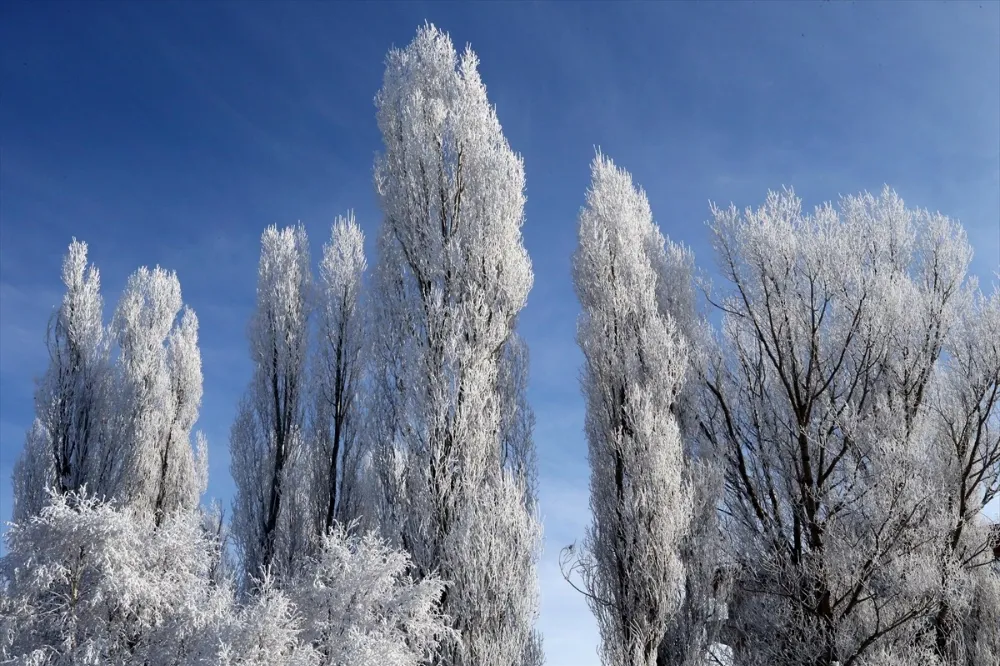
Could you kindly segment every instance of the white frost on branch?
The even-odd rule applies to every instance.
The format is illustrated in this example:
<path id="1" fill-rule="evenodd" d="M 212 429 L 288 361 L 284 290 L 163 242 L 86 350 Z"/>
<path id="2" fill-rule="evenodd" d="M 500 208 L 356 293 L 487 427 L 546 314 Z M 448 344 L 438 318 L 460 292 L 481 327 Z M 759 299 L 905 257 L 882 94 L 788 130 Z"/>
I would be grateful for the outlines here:
<path id="1" fill-rule="evenodd" d="M 254 366 L 253 376 L 238 411 L 230 436 L 231 469 L 237 489 L 233 504 L 233 533 L 247 579 L 260 576 L 271 569 L 279 577 L 291 567 L 295 559 L 307 553 L 312 536 L 307 511 L 309 480 L 305 424 L 307 390 L 305 368 L 308 338 L 309 290 L 311 285 L 308 240 L 303 226 L 281 229 L 271 226 L 262 235 L 258 275 L 256 308 L 249 329 L 251 358 Z"/>
<path id="2" fill-rule="evenodd" d="M 430 25 L 421 28 L 410 45 L 388 55 L 383 86 L 377 97 L 378 119 L 385 149 L 376 161 L 375 180 L 384 220 L 379 238 L 372 333 L 375 362 L 368 437 L 378 446 L 377 464 L 385 494 L 381 521 L 386 533 L 410 552 L 420 577 L 435 572 L 453 584 L 443 595 L 443 610 L 460 630 L 462 642 L 448 641 L 435 664 L 488 666 L 514 663 L 533 651 L 537 641 L 532 629 L 538 609 L 534 570 L 540 546 L 537 517 L 530 497 L 533 473 L 530 444 L 520 443 L 521 468 L 516 479 L 503 470 L 510 424 L 503 424 L 502 412 L 518 400 L 499 395 L 502 357 L 534 278 L 522 240 L 524 175 L 522 161 L 509 148 L 478 72 L 478 59 L 468 48 L 459 59 L 448 36 Z M 492 569 L 500 552 L 507 552 L 507 569 L 500 575 Z M 497 510 L 513 511 L 513 516 L 494 516 Z M 469 538 L 482 546 L 464 549 Z M 510 502 L 511 493 L 523 495 L 520 501 Z M 517 598 L 517 605 L 507 608 L 505 602 Z"/>
<path id="3" fill-rule="evenodd" d="M 116 382 L 115 447 L 120 466 L 116 470 L 116 498 L 161 523 L 166 516 L 178 510 L 195 508 L 207 482 L 206 448 L 201 440 L 193 446 L 191 432 L 198 417 L 202 394 L 201 356 L 198 346 L 198 320 L 191 308 L 182 309 L 181 290 L 176 274 L 157 267 L 152 270 L 143 267 L 131 276 L 119 303 L 113 324 L 119 348 Z"/>
<path id="4" fill-rule="evenodd" d="M 361 384 L 365 367 L 365 315 L 361 304 L 362 279 L 367 267 L 364 251 L 364 235 L 351 213 L 347 218 L 338 218 L 333 226 L 330 241 L 324 246 L 317 287 L 318 341 L 312 376 L 312 420 L 313 493 L 311 497 L 317 534 L 322 535 L 332 527 L 335 521 L 352 521 L 369 508 L 360 505 L 359 475 L 363 464 L 360 436 L 361 420 Z"/>
<path id="5" fill-rule="evenodd" d="M 453 634 L 437 605 L 444 584 L 433 576 L 416 583 L 409 576 L 410 558 L 372 535 L 356 536 L 337 524 L 321 542 L 316 556 L 301 559 L 299 571 L 280 589 L 269 575 L 258 581 L 255 594 L 238 604 L 231 581 L 215 576 L 219 545 L 216 535 L 204 529 L 199 512 L 174 512 L 157 527 L 132 508 L 118 508 L 85 495 L 52 493 L 50 505 L 26 522 L 12 525 L 5 537 L 9 552 L 0 562 L 0 661 L 6 664 L 60 666 L 178 666 L 190 664 L 222 666 L 419 666 L 434 654 L 441 639 Z"/>
<path id="6" fill-rule="evenodd" d="M 662 640 L 684 597 L 684 569 L 679 553 L 692 516 L 691 489 L 684 479 L 684 452 L 680 429 L 672 410 L 684 380 L 687 362 L 686 345 L 668 311 L 669 293 L 658 258 L 664 251 L 664 239 L 656 227 L 644 192 L 634 186 L 630 175 L 599 153 L 592 165 L 592 182 L 579 223 L 579 244 L 573 260 L 573 281 L 582 307 L 577 337 L 585 358 L 582 386 L 587 407 L 586 426 L 591 473 L 592 525 L 572 569 L 580 574 L 587 599 L 600 627 L 602 662 L 609 666 L 655 666 Z"/>
<path id="7" fill-rule="evenodd" d="M 48 488 L 62 494 L 77 491 L 86 485 L 92 494 L 110 494 L 111 490 L 106 468 L 111 459 L 107 447 L 107 418 L 109 411 L 109 345 L 103 322 L 103 302 L 100 292 L 100 274 L 96 267 L 87 264 L 87 244 L 73 239 L 62 264 L 62 280 L 66 289 L 61 305 L 51 321 L 46 339 L 50 359 L 48 369 L 39 382 L 35 395 L 35 420 L 26 437 L 25 448 L 15 468 L 13 479 L 13 518 L 18 521 L 38 514 L 48 502 Z"/>
<path id="8" fill-rule="evenodd" d="M 939 658 L 964 663 L 996 644 L 995 631 L 967 632 L 973 619 L 965 593 L 985 571 L 986 531 L 975 526 L 980 510 L 995 492 L 999 458 L 997 438 L 995 322 L 974 281 L 965 277 L 972 251 L 960 226 L 942 215 L 909 209 L 888 187 L 878 196 L 863 194 L 806 212 L 793 192 L 770 193 L 762 207 L 745 211 L 714 208 L 713 235 L 726 291 L 712 299 L 725 316 L 716 351 L 704 358 L 703 446 L 725 459 L 725 525 L 731 553 L 738 566 L 731 627 L 747 664 L 849 664 L 886 654 L 931 650 Z M 969 336 L 963 321 L 984 323 Z"/>

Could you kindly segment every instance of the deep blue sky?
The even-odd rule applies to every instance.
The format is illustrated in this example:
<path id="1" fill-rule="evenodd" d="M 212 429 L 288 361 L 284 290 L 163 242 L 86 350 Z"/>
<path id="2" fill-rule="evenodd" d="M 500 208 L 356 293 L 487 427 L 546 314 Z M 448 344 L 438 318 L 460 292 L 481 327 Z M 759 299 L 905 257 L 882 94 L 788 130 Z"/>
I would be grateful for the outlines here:
<path id="1" fill-rule="evenodd" d="M 107 317 L 128 274 L 142 263 L 178 270 L 186 302 L 200 315 L 205 388 L 200 426 L 211 439 L 211 494 L 229 504 L 228 427 L 250 372 L 245 332 L 254 293 L 259 234 L 267 224 L 306 223 L 316 256 L 334 217 L 353 208 L 371 240 L 379 222 L 371 180 L 373 156 L 380 146 L 373 105 L 387 49 L 407 44 L 425 18 L 450 32 L 459 47 L 469 41 L 480 57 L 482 75 L 512 147 L 524 156 L 527 181 L 525 240 L 536 270 L 536 283 L 520 324 L 533 352 L 530 397 L 537 413 L 542 502 L 548 546 L 542 570 L 544 630 L 550 666 L 597 665 L 595 627 L 583 602 L 559 577 L 555 564 L 559 547 L 581 537 L 587 520 L 587 469 L 574 333 L 577 308 L 569 277 L 569 260 L 595 145 L 631 171 L 647 192 L 663 232 L 694 247 L 700 264 L 710 267 L 705 226 L 709 200 L 756 206 L 769 189 L 791 184 L 810 206 L 841 195 L 892 184 L 909 204 L 940 210 L 965 222 L 977 253 L 973 269 L 988 283 L 1000 260 L 1000 2 L 966 3 L 553 3 L 400 4 L 148 2 L 5 2 L 0 16 L 0 521 L 10 513 L 10 471 L 32 416 L 32 383 L 48 361 L 42 343 L 47 319 L 60 298 L 59 264 L 72 235 L 87 241 L 104 280 Z"/>

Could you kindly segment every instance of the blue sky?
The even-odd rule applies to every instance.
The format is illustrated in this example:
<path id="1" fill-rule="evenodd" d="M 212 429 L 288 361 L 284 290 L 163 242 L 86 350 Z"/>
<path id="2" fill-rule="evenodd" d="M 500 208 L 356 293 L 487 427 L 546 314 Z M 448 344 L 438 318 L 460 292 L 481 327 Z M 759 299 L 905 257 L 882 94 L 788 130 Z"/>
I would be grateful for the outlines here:
<path id="1" fill-rule="evenodd" d="M 530 398 L 535 408 L 547 550 L 542 566 L 542 628 L 550 666 L 597 665 L 595 627 L 582 600 L 557 574 L 557 549 L 581 537 L 587 520 L 587 466 L 574 331 L 577 307 L 568 272 L 577 221 L 595 145 L 629 170 L 647 190 L 655 217 L 666 234 L 694 247 L 700 265 L 712 267 L 705 226 L 709 200 L 756 206 L 769 188 L 793 185 L 808 205 L 889 183 L 910 203 L 961 218 L 977 251 L 973 269 L 987 284 L 1000 263 L 1000 2 L 978 3 L 513 3 L 435 4 L 6 2 L 0 12 L 0 518 L 10 517 L 10 471 L 32 416 L 33 378 L 44 372 L 46 320 L 60 298 L 59 261 L 72 235 L 87 241 L 102 273 L 108 317 L 130 271 L 154 263 L 178 271 L 185 299 L 200 315 L 205 388 L 200 426 L 211 440 L 211 494 L 227 503 L 233 488 L 228 472 L 228 428 L 250 372 L 245 332 L 254 293 L 259 234 L 269 224 L 306 223 L 316 255 L 335 216 L 353 208 L 370 239 L 380 222 L 370 177 L 380 143 L 373 106 L 387 49 L 407 44 L 425 18 L 450 32 L 458 45 L 470 42 L 481 58 L 482 74 L 511 146 L 524 156 L 527 184 L 525 240 L 537 277 L 520 325 L 533 353 Z"/>

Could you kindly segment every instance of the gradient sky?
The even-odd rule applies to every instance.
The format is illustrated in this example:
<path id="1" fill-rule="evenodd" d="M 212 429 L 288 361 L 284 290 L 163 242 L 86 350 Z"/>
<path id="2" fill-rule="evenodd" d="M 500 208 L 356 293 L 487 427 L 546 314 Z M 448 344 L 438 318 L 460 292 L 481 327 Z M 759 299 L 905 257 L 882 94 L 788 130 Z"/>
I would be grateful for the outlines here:
<path id="1" fill-rule="evenodd" d="M 270 223 L 307 225 L 316 257 L 335 216 L 352 209 L 371 240 L 380 221 L 371 180 L 373 155 L 381 148 L 373 107 L 387 49 L 407 44 L 425 19 L 448 31 L 459 46 L 470 42 L 481 58 L 481 72 L 509 142 L 524 157 L 527 183 L 525 240 L 537 277 L 520 325 L 532 352 L 530 398 L 536 412 L 546 550 L 542 566 L 542 628 L 549 666 L 596 666 L 596 628 L 582 599 L 558 576 L 558 548 L 582 537 L 588 517 L 587 463 L 578 375 L 581 357 L 574 343 L 576 305 L 568 266 L 595 145 L 631 172 L 648 193 L 654 214 L 666 235 L 693 246 L 700 265 L 711 268 L 705 225 L 709 201 L 757 206 L 770 188 L 792 185 L 809 205 L 890 183 L 910 205 L 936 209 L 962 220 L 977 251 L 973 269 L 988 285 L 1000 265 L 1000 2 L 968 3 L 552 3 L 400 4 L 152 2 L 4 2 L 0 15 L 0 521 L 10 518 L 10 473 L 32 415 L 33 378 L 45 371 L 45 323 L 61 297 L 59 262 L 72 235 L 87 241 L 102 274 L 107 318 L 129 273 L 143 263 L 177 270 L 185 300 L 200 316 L 205 392 L 199 425 L 211 440 L 210 494 L 227 504 L 234 488 L 228 472 L 228 428 L 251 371 L 245 333 L 254 297 L 259 234 Z"/>

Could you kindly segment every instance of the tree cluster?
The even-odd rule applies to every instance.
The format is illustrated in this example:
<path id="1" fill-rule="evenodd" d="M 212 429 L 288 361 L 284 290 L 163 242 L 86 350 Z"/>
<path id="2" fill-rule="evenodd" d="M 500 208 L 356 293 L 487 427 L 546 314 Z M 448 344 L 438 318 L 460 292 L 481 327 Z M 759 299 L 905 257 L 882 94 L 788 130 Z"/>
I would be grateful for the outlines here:
<path id="1" fill-rule="evenodd" d="M 0 662 L 15 664 L 119 664 L 540 666 L 544 658 L 536 623 L 541 536 L 532 412 L 527 400 L 528 350 L 516 327 L 534 279 L 523 241 L 525 166 L 506 141 L 470 48 L 458 55 L 448 35 L 426 24 L 406 48 L 391 50 L 375 105 L 384 148 L 375 160 L 374 183 L 382 214 L 374 268 L 369 274 L 364 235 L 352 215 L 336 220 L 315 269 L 304 227 L 267 228 L 261 238 L 255 306 L 247 331 L 253 371 L 230 431 L 231 472 L 237 488 L 230 520 L 199 502 L 207 484 L 207 445 L 195 429 L 203 393 L 197 317 L 183 303 L 177 275 L 159 268 L 135 271 L 108 323 L 104 319 L 99 272 L 87 262 L 87 245 L 73 240 L 62 268 L 66 292 L 48 330 L 49 367 L 35 390 L 35 417 L 13 476 L 15 504 L 0 570 Z M 593 519 L 582 542 L 563 551 L 563 573 L 585 596 L 600 629 L 600 658 L 608 666 L 984 666 L 1000 663 L 1000 532 L 982 512 L 1000 492 L 1000 290 L 986 296 L 968 271 L 972 250 L 960 225 L 943 215 L 911 209 L 889 188 L 806 211 L 792 191 L 772 192 L 758 209 L 711 208 L 718 285 L 696 270 L 692 252 L 664 237 L 632 176 L 599 152 L 579 220 L 572 275 L 581 310 L 578 326 Z"/>
<path id="2" fill-rule="evenodd" d="M 805 211 L 793 191 L 772 192 L 759 209 L 712 208 L 711 230 L 721 285 L 694 275 L 692 255 L 661 237 L 644 194 L 621 169 L 599 153 L 580 222 L 573 278 L 582 308 L 577 336 L 586 361 L 582 382 L 586 400 L 593 522 L 581 549 L 564 550 L 564 574 L 580 585 L 599 623 L 604 663 L 637 666 L 680 664 L 800 665 L 923 664 L 978 666 L 1000 663 L 1000 568 L 995 554 L 1000 533 L 982 512 L 1000 491 L 1000 290 L 986 297 L 968 271 L 972 250 L 960 225 L 943 215 L 909 209 L 890 188 Z"/>
<path id="3" fill-rule="evenodd" d="M 98 271 L 87 263 L 87 246 L 74 241 L 64 262 L 65 297 L 49 331 L 50 365 L 36 392 L 36 417 L 14 474 L 15 510 L 0 574 L 0 660 L 28 664 L 364 664 L 535 665 L 542 663 L 541 639 L 534 628 L 538 604 L 536 568 L 541 546 L 531 412 L 527 402 L 527 350 L 515 328 L 532 283 L 531 265 L 522 243 L 524 167 L 507 143 L 478 73 L 478 61 L 470 49 L 458 57 L 449 37 L 428 24 L 407 48 L 390 52 L 376 107 L 385 146 L 376 163 L 375 185 L 384 215 L 374 276 L 368 281 L 363 232 L 351 216 L 336 219 L 315 273 L 304 227 L 269 227 L 262 235 L 256 294 L 248 335 L 253 374 L 236 414 L 229 441 L 236 492 L 228 525 L 219 510 L 198 506 L 207 482 L 206 444 L 191 433 L 200 409 L 202 381 L 196 317 L 182 302 L 178 277 L 158 267 L 134 273 L 109 325 L 104 323 Z"/>

